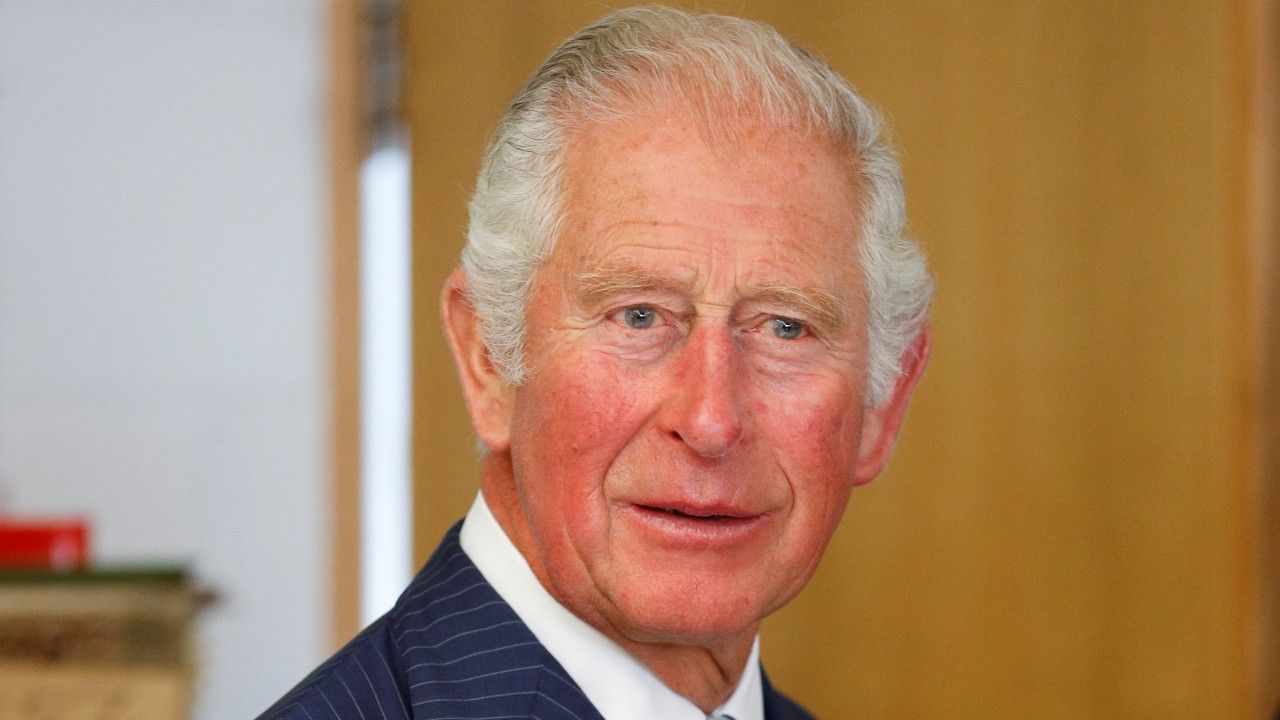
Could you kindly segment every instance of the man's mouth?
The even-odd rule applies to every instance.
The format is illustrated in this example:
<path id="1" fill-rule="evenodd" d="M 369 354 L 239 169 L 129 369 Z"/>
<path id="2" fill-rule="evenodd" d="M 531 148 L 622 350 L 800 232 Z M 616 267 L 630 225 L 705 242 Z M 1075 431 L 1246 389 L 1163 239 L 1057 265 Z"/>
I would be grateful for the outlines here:
<path id="1" fill-rule="evenodd" d="M 737 507 L 662 503 L 651 504 L 645 503 L 634 503 L 629 506 L 636 515 L 649 518 L 654 522 L 677 527 L 682 524 L 726 528 L 740 527 L 757 523 L 768 514 Z"/>
<path id="2" fill-rule="evenodd" d="M 681 518 L 711 520 L 738 520 L 754 518 L 761 514 L 745 508 L 721 503 L 702 503 L 677 500 L 667 500 L 665 501 L 639 502 L 631 503 L 633 507 L 646 512 L 665 514 Z"/>
<path id="3" fill-rule="evenodd" d="M 773 525 L 773 513 L 731 503 L 689 501 L 681 498 L 655 498 L 636 501 L 625 501 L 617 506 L 622 527 L 628 528 L 654 547 L 665 547 L 682 551 L 699 550 L 727 550 L 756 540 Z"/>
<path id="4" fill-rule="evenodd" d="M 720 519 L 745 519 L 748 515 L 723 513 L 711 511 L 686 509 L 671 507 L 641 506 L 651 510 L 658 510 L 676 516 L 686 518 L 711 520 Z"/>

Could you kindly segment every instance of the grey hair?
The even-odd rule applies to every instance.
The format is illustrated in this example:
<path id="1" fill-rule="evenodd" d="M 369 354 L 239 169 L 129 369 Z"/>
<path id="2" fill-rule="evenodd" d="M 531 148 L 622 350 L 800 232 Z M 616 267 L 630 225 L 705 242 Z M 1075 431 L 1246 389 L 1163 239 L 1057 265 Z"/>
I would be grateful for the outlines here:
<path id="1" fill-rule="evenodd" d="M 467 277 L 467 293 L 479 316 L 491 360 L 508 381 L 517 386 L 527 378 L 523 352 L 527 306 L 536 269 L 549 255 L 563 223 L 562 189 L 565 148 L 574 132 L 588 124 L 624 116 L 643 103 L 675 98 L 683 102 L 712 137 L 726 131 L 717 120 L 752 112 L 773 125 L 794 128 L 827 141 L 850 160 L 860 192 L 861 236 L 858 246 L 868 309 L 867 405 L 877 405 L 889 395 L 900 372 L 900 358 L 921 329 L 934 288 L 920 247 L 905 235 L 905 201 L 900 167 L 875 111 L 826 63 L 785 40 L 770 26 L 740 19 L 653 6 L 616 11 L 564 41 L 543 63 L 511 102 L 487 149 L 470 204 L 470 223 L 462 261 Z"/>

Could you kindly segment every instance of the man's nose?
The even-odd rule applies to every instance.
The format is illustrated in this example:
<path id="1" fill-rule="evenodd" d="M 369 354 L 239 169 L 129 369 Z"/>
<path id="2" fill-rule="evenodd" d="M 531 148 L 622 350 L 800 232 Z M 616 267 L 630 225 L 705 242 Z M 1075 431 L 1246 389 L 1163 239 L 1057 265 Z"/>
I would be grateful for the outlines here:
<path id="1" fill-rule="evenodd" d="M 721 457 L 734 448 L 742 438 L 743 431 L 741 359 L 738 355 L 736 344 L 729 331 L 722 327 L 695 327 L 679 350 L 664 409 L 666 429 L 681 440 L 699 455 L 708 458 Z"/>

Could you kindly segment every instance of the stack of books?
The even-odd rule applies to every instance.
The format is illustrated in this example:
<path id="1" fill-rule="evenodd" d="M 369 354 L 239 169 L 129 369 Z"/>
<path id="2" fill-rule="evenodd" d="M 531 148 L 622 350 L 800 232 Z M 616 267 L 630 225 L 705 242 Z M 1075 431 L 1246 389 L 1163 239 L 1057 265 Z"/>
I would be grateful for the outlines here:
<path id="1" fill-rule="evenodd" d="M 39 567 L 39 563 L 27 562 L 0 568 L 0 720 L 177 720 L 189 717 L 194 676 L 193 621 L 198 609 L 209 601 L 207 594 L 195 589 L 185 569 L 170 567 L 148 568 L 95 568 L 73 561 L 68 568 Z"/>

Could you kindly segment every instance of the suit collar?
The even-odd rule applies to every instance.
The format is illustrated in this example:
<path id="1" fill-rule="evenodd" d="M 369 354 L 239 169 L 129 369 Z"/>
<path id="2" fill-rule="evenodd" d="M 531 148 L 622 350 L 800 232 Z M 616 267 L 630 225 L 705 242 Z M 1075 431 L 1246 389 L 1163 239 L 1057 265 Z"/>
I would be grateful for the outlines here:
<path id="1" fill-rule="evenodd" d="M 491 587 L 461 549 L 456 525 L 392 611 L 390 632 L 399 652 L 414 718 L 451 717 L 473 718 L 511 715 L 552 719 L 602 720 L 574 682 Z"/>

